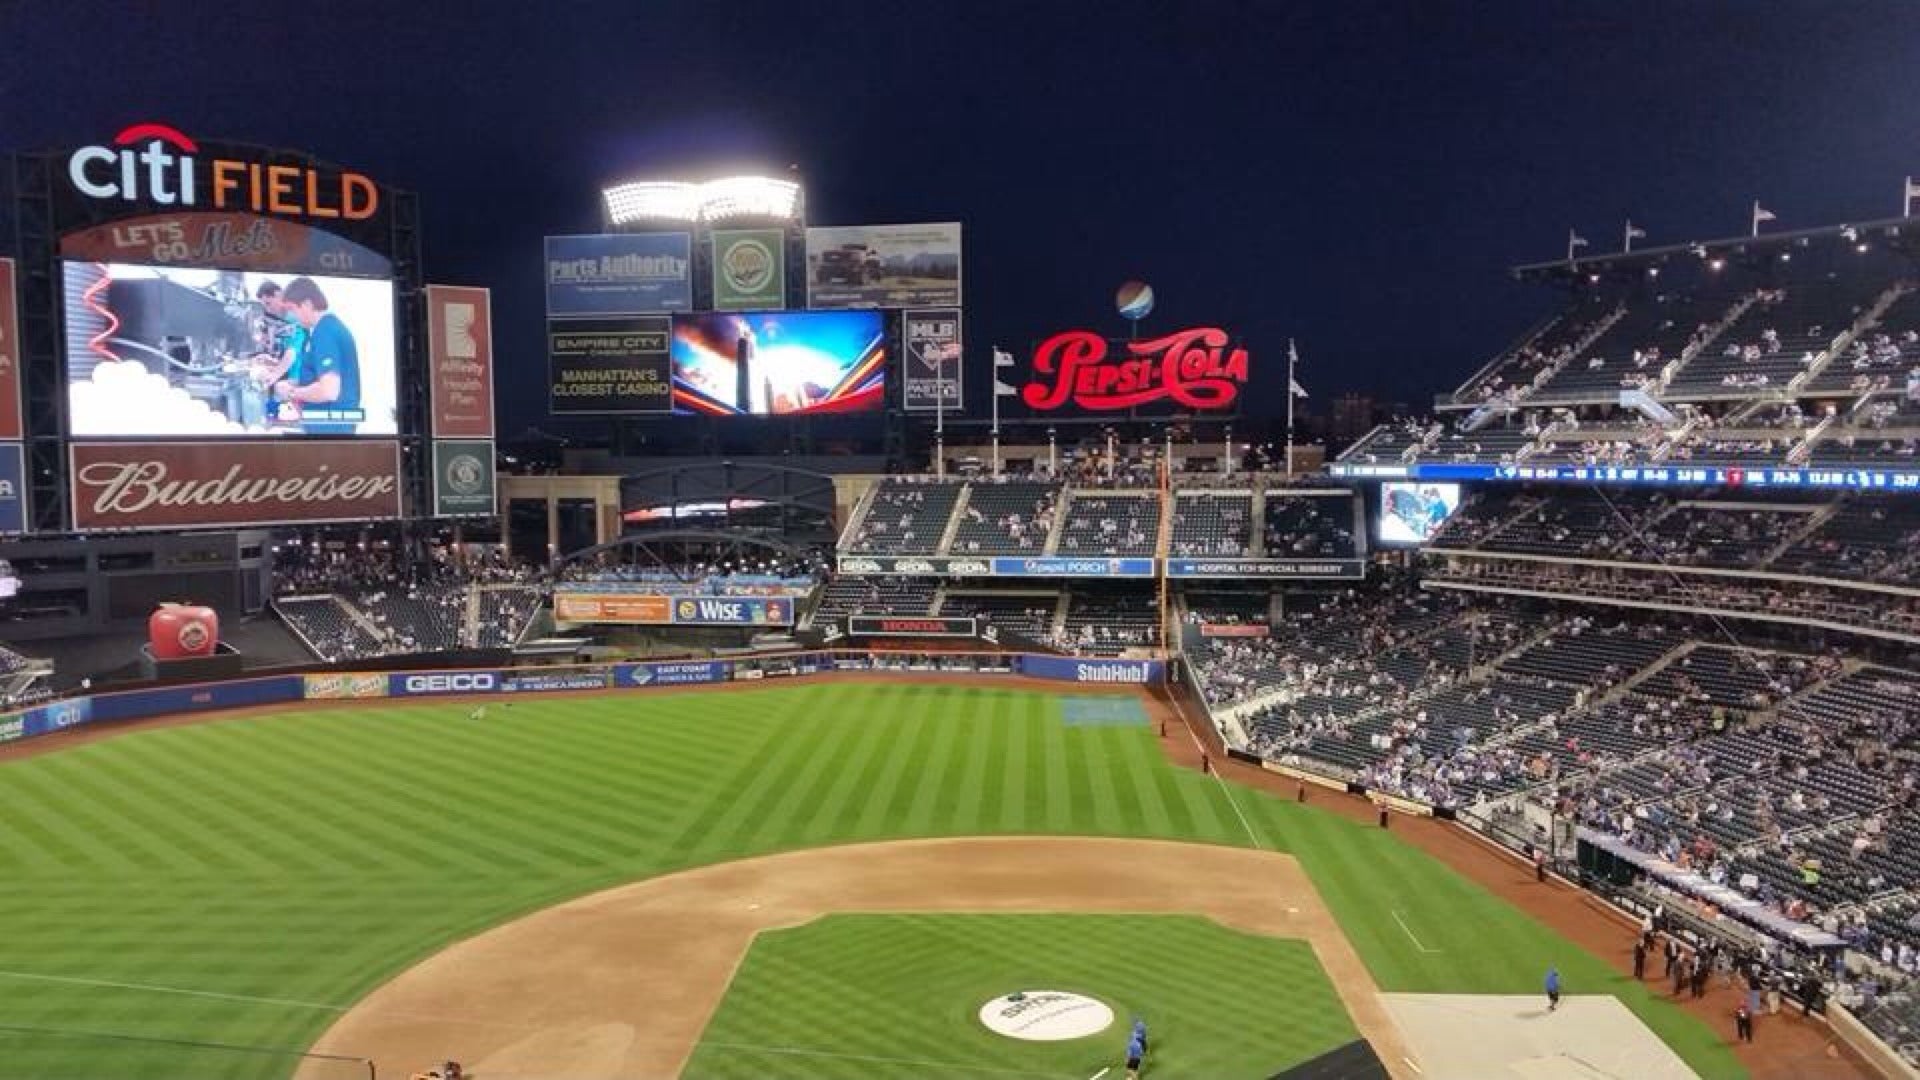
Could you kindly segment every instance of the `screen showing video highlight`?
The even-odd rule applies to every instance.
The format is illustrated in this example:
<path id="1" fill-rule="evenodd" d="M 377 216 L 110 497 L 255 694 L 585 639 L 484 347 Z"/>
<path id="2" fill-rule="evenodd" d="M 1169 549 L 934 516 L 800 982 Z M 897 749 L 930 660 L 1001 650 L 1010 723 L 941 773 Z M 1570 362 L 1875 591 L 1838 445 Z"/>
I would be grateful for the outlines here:
<path id="1" fill-rule="evenodd" d="M 319 435 L 396 435 L 394 286 L 390 281 L 309 275 L 80 262 L 65 263 L 66 371 L 72 435 L 87 437 Z"/>
<path id="2" fill-rule="evenodd" d="M 1415 545 L 1427 543 L 1460 503 L 1461 485 L 1450 483 L 1415 483 L 1389 482 L 1381 484 L 1381 501 L 1378 524 L 1379 539 L 1383 545 Z"/>
<path id="3" fill-rule="evenodd" d="M 740 416 L 779 416 L 852 413 L 879 410 L 883 405 L 886 352 L 883 320 L 878 311 L 711 313 L 674 316 L 671 349 L 674 412 L 689 415 Z"/>

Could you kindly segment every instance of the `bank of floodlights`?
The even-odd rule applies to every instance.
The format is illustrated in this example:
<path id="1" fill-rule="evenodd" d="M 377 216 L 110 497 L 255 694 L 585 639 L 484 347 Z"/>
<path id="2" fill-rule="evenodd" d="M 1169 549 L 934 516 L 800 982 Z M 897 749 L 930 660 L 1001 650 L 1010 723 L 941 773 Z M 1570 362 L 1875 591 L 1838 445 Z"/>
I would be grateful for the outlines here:
<path id="1" fill-rule="evenodd" d="M 648 181 L 624 183 L 607 188 L 603 192 L 610 224 L 619 225 L 645 221 L 669 221 L 690 224 L 708 223 L 740 218 L 794 220 L 801 209 L 800 186 L 791 181 L 768 177 L 738 176 L 697 183 Z"/>

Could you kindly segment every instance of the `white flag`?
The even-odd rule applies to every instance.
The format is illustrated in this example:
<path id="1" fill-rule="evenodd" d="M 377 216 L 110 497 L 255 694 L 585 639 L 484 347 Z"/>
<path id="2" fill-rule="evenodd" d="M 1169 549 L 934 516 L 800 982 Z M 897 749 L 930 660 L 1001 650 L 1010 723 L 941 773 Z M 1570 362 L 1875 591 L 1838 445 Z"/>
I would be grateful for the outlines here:
<path id="1" fill-rule="evenodd" d="M 1626 226 L 1626 235 L 1628 239 L 1640 239 L 1645 238 L 1647 234 L 1645 230 L 1634 225 L 1629 221 Z"/>
<path id="2" fill-rule="evenodd" d="M 1290 378 L 1290 392 L 1294 397 L 1305 398 L 1309 397 L 1308 393 L 1297 381 Z"/>
<path id="3" fill-rule="evenodd" d="M 1778 218 L 1774 213 L 1766 209 L 1756 202 L 1754 203 L 1754 221 L 1759 222 L 1773 221 Z"/>
<path id="4" fill-rule="evenodd" d="M 1589 245 L 1589 241 L 1572 230 L 1569 230 L 1568 244 L 1570 249 L 1585 247 Z"/>
<path id="5" fill-rule="evenodd" d="M 1012 367 L 1015 363 L 1014 355 L 996 347 L 993 351 L 994 365 L 996 369 Z M 995 395 L 1000 396 L 1013 396 L 1019 393 L 1018 389 L 1001 381 L 996 377 L 994 381 Z"/>
<path id="6" fill-rule="evenodd" d="M 1289 367 L 1289 392 L 1293 397 L 1305 398 L 1309 396 L 1307 392 L 1292 375 L 1293 368 L 1298 365 L 1299 359 L 1295 342 L 1290 338 L 1288 351 Z"/>

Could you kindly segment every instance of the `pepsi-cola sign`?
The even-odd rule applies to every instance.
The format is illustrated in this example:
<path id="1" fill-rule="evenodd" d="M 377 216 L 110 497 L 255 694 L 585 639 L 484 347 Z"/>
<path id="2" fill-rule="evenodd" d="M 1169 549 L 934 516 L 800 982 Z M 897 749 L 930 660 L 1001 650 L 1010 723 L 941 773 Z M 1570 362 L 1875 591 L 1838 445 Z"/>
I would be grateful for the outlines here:
<path id="1" fill-rule="evenodd" d="M 1032 380 L 1020 391 L 1024 404 L 1037 411 L 1054 411 L 1070 404 L 1089 411 L 1122 411 L 1165 400 L 1184 410 L 1213 411 L 1231 408 L 1248 379 L 1249 359 L 1245 348 L 1232 345 L 1228 332 L 1216 327 L 1198 327 L 1146 340 L 1115 342 L 1091 331 L 1073 330 L 1053 335 L 1037 345 L 1032 361 Z"/>

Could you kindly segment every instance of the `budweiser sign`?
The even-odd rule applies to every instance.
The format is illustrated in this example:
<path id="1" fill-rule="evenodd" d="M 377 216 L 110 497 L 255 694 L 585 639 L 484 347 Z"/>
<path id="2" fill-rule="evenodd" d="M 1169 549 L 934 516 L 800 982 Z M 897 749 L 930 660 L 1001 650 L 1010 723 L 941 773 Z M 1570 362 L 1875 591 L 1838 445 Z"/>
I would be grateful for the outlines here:
<path id="1" fill-rule="evenodd" d="M 78 530 L 213 527 L 385 519 L 401 517 L 399 445 L 391 441 L 310 441 L 290 438 L 282 440 L 123 444 L 81 443 L 70 446 L 74 528 Z"/>
<path id="2" fill-rule="evenodd" d="M 1218 410 L 1233 404 L 1248 376 L 1247 350 L 1230 346 L 1228 334 L 1223 329 L 1203 326 L 1147 340 L 1113 343 L 1125 351 L 1113 356 L 1107 338 L 1088 331 L 1066 331 L 1044 340 L 1036 349 L 1032 363 L 1034 379 L 1020 392 L 1023 400 L 1031 409 L 1049 411 L 1071 402 L 1083 409 L 1101 411 L 1129 409 L 1164 399 L 1191 410 Z"/>

